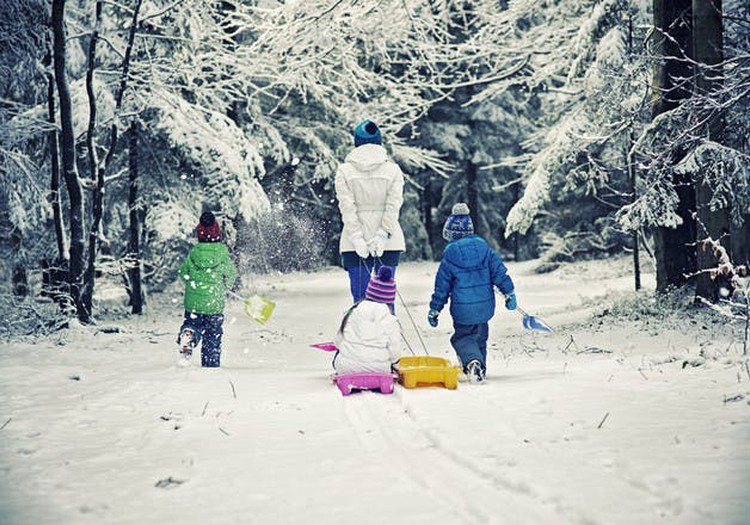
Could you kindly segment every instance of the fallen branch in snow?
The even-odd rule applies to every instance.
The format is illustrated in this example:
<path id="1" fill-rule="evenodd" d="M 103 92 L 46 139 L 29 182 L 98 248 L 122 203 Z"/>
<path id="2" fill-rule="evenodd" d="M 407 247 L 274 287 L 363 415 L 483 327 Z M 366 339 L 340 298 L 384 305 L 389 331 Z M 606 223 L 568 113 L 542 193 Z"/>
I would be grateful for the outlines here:
<path id="1" fill-rule="evenodd" d="M 124 331 L 122 327 L 111 325 L 113 326 L 104 326 L 98 327 L 95 333 L 113 334 L 125 332 Z"/>
<path id="2" fill-rule="evenodd" d="M 232 391 L 234 399 L 237 399 L 237 396 L 235 386 L 231 380 L 229 380 L 229 382 L 231 386 Z"/>
<path id="3" fill-rule="evenodd" d="M 543 352 L 549 355 L 549 349 L 541 346 L 535 341 L 528 343 L 521 339 L 521 350 L 528 355 L 533 358 L 534 357 L 533 352 Z"/>
<path id="4" fill-rule="evenodd" d="M 181 484 L 185 483 L 185 480 L 180 480 L 169 476 L 169 477 L 158 481 L 155 485 L 155 487 L 160 488 L 170 488 L 181 485 Z"/>
<path id="5" fill-rule="evenodd" d="M 607 412 L 602 419 L 597 427 L 597 429 L 601 429 L 607 419 L 609 415 L 609 412 Z"/>
<path id="6" fill-rule="evenodd" d="M 218 427 L 219 431 L 220 431 L 227 436 L 228 436 L 232 435 L 221 427 Z"/>
<path id="7" fill-rule="evenodd" d="M 201 416 L 205 416 L 207 410 L 208 404 L 209 406 L 209 402 L 208 400 L 205 404 L 201 413 Z"/>
<path id="8" fill-rule="evenodd" d="M 645 380 L 648 380 L 648 378 L 645 374 L 641 368 L 638 368 L 639 373 L 640 373 Z"/>
<path id="9" fill-rule="evenodd" d="M 571 346 L 572 346 L 577 349 L 578 347 L 577 343 L 576 343 L 572 334 L 570 334 L 568 343 L 562 351 L 563 354 L 567 354 L 567 353 Z"/>
<path id="10" fill-rule="evenodd" d="M 12 417 L 10 417 L 2 424 L 4 425 L 0 426 L 0 430 L 2 430 L 9 424 L 12 419 Z"/>
<path id="11" fill-rule="evenodd" d="M 725 393 L 724 398 L 724 404 L 726 404 L 732 402 L 737 402 L 742 400 L 746 397 L 742 394 L 738 394 L 728 397 Z"/>
<path id="12" fill-rule="evenodd" d="M 607 353 L 611 354 L 612 353 L 614 353 L 610 350 L 609 350 L 597 347 L 587 347 L 583 350 L 580 350 L 575 353 L 579 354 L 588 353 L 592 354 Z"/>

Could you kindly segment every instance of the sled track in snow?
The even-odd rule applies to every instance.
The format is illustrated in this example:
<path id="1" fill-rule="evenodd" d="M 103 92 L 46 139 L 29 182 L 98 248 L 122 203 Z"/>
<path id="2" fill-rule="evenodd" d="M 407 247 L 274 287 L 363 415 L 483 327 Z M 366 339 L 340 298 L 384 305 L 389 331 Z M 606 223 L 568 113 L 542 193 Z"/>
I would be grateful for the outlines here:
<path id="1" fill-rule="evenodd" d="M 587 477 L 591 479 L 600 479 L 612 488 L 611 492 L 619 495 L 618 502 L 627 501 L 640 502 L 635 505 L 636 510 L 642 510 L 646 500 L 649 507 L 658 511 L 663 521 L 680 517 L 690 523 L 712 523 L 712 517 L 701 509 L 686 501 L 678 489 L 662 482 L 656 486 L 641 479 L 624 466 L 620 465 L 617 470 L 606 469 L 586 459 L 565 460 L 565 456 L 557 453 L 544 443 L 536 443 L 535 454 L 546 464 L 567 472 L 576 472 L 579 477 Z M 554 496 L 548 503 L 554 505 L 558 512 L 571 517 L 575 516 L 577 522 L 588 523 L 596 523 L 596 519 L 588 515 L 584 508 Z M 494 411 L 502 411 L 504 406 L 490 397 L 482 396 L 481 401 L 492 407 Z M 477 391 L 471 391 L 467 395 L 476 401 Z M 408 407 L 404 402 L 404 408 L 408 411 Z M 466 462 L 459 457 L 459 462 Z"/>
<path id="2" fill-rule="evenodd" d="M 344 411 L 358 438 L 365 448 L 377 454 L 425 490 L 427 494 L 441 504 L 449 506 L 452 515 L 464 523 L 495 523 L 534 524 L 550 522 L 563 524 L 566 520 L 522 485 L 513 483 L 497 475 L 480 470 L 474 464 L 446 446 L 412 416 L 402 397 L 402 393 L 397 390 L 392 398 L 366 392 L 344 400 Z"/>

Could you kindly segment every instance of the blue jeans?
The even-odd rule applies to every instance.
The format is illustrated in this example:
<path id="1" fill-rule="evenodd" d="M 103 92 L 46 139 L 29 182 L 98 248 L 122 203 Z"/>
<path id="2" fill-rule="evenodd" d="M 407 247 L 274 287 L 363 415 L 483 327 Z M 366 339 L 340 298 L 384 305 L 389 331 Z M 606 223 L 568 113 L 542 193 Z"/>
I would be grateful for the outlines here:
<path id="1" fill-rule="evenodd" d="M 488 323 L 469 325 L 460 324 L 454 322 L 454 333 L 451 338 L 451 343 L 465 371 L 467 364 L 472 360 L 477 360 L 481 363 L 483 370 L 486 370 L 487 342 L 488 336 Z"/>
<path id="2" fill-rule="evenodd" d="M 357 303 L 365 298 L 365 294 L 370 278 L 370 273 L 374 267 L 375 274 L 382 265 L 390 266 L 394 268 L 394 279 L 395 277 L 395 271 L 399 261 L 401 252 L 397 251 L 386 251 L 381 258 L 376 259 L 371 256 L 365 259 L 359 258 L 355 252 L 342 252 L 342 264 L 349 274 L 350 284 L 350 290 L 353 299 L 353 303 Z"/>
<path id="3" fill-rule="evenodd" d="M 223 314 L 200 314 L 185 311 L 184 320 L 180 329 L 180 333 L 187 328 L 193 330 L 195 345 L 202 342 L 201 351 L 201 361 L 203 367 L 220 367 L 220 362 L 221 346 L 223 331 L 223 324 L 224 318 Z"/>

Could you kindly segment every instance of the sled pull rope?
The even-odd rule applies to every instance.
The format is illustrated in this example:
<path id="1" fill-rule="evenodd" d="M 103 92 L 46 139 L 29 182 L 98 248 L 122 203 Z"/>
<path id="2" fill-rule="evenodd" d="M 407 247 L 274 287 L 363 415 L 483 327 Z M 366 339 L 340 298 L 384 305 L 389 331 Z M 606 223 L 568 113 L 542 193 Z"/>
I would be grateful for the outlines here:
<path id="1" fill-rule="evenodd" d="M 430 355 L 428 351 L 418 328 L 407 306 L 405 301 L 400 293 L 397 288 L 397 294 L 413 326 L 422 347 L 425 353 L 428 357 Z"/>
<path id="2" fill-rule="evenodd" d="M 428 356 L 430 355 L 428 351 L 418 328 L 409 309 L 398 288 L 396 288 L 396 292 L 399 299 L 410 320 L 424 352 Z M 403 328 L 403 327 L 399 321 L 399 324 L 402 330 L 402 336 L 407 343 L 408 346 L 413 355 L 416 355 L 406 339 Z M 366 263 L 360 258 L 363 264 L 372 277 L 374 270 L 374 265 L 372 269 L 368 268 Z M 383 262 L 379 257 L 374 258 L 383 266 Z"/>
<path id="3" fill-rule="evenodd" d="M 403 327 L 401 324 L 401 322 L 397 319 L 401 332 L 401 337 L 408 349 L 411 354 L 416 357 L 416 354 L 410 343 L 406 337 L 405 338 Z"/>

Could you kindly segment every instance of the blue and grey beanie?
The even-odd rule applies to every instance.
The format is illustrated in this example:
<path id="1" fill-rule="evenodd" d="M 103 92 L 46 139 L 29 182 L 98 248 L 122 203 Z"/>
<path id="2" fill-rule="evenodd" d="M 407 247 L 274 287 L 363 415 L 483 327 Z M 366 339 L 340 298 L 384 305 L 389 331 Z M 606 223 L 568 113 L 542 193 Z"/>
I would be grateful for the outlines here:
<path id="1" fill-rule="evenodd" d="M 382 138 L 381 131 L 375 123 L 369 120 L 365 120 L 356 127 L 354 133 L 354 141 L 355 147 L 365 144 L 373 144 L 382 145 Z"/>
<path id="2" fill-rule="evenodd" d="M 442 235 L 445 240 L 450 242 L 474 234 L 474 228 L 468 205 L 464 203 L 456 203 L 452 209 L 452 213 L 446 221 L 443 230 Z"/>

